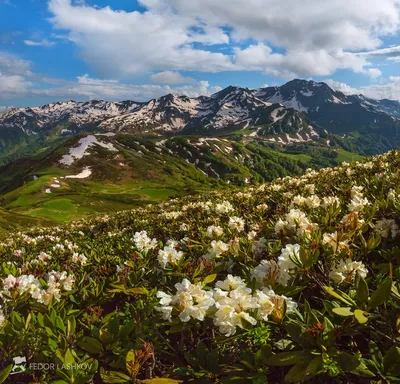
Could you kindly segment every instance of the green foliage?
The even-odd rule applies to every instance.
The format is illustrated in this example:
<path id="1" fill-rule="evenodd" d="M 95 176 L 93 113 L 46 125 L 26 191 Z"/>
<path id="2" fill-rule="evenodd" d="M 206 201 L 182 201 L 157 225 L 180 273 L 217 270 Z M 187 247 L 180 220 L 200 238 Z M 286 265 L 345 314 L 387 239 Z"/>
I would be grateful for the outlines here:
<path id="1" fill-rule="evenodd" d="M 400 192 L 400 153 L 394 151 L 365 161 L 336 168 L 308 172 L 303 176 L 280 179 L 271 184 L 226 189 L 178 198 L 162 203 L 78 221 L 64 226 L 33 229 L 2 236 L 0 243 L 0 382 L 81 383 L 254 383 L 398 383 L 400 375 L 400 239 L 399 232 Z M 275 153 L 267 146 L 255 147 L 238 145 L 239 151 L 249 153 L 265 154 L 279 158 L 276 164 L 293 164 L 294 159 Z M 63 198 L 46 202 L 47 207 L 68 211 L 71 207 Z M 14 367 L 15 357 L 25 357 L 27 362 Z M 51 364 L 52 369 L 34 369 L 41 364 Z"/>

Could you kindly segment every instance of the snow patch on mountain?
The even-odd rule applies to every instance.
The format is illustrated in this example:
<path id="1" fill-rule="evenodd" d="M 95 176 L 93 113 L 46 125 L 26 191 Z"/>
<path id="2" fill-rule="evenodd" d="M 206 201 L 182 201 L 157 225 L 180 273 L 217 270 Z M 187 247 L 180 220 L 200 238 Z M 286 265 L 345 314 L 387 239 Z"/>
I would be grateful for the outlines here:
<path id="1" fill-rule="evenodd" d="M 279 107 L 271 112 L 271 115 L 270 115 L 274 123 L 280 120 L 286 116 L 287 112 L 283 107 Z M 280 113 L 283 111 L 284 111 L 284 113 Z"/>
<path id="2" fill-rule="evenodd" d="M 88 150 L 93 147 L 97 145 L 103 148 L 107 149 L 111 151 L 118 151 L 111 143 L 105 143 L 99 140 L 93 135 L 89 135 L 79 140 L 77 147 L 70 148 L 69 153 L 65 155 L 61 158 L 59 162 L 64 165 L 70 166 L 76 161 L 81 159 L 85 156 L 89 155 Z"/>
<path id="3" fill-rule="evenodd" d="M 310 90 L 301 90 L 300 92 L 303 96 L 308 97 L 310 97 L 314 95 L 314 92 Z"/>
<path id="4" fill-rule="evenodd" d="M 89 177 L 92 173 L 91 168 L 89 167 L 85 167 L 79 174 L 75 175 L 73 175 L 65 176 L 66 179 L 83 179 Z"/>

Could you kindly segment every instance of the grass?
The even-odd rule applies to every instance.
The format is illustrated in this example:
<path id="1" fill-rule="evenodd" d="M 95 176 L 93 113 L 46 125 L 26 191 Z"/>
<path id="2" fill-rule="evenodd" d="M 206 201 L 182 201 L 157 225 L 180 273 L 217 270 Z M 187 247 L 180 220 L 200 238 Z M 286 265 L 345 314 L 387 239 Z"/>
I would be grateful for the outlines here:
<path id="1" fill-rule="evenodd" d="M 358 161 L 363 159 L 365 157 L 345 150 L 341 148 L 337 151 L 338 155 L 337 160 L 340 162 L 346 161 L 344 162 Z"/>
<path id="2" fill-rule="evenodd" d="M 312 156 L 305 154 L 294 154 L 283 152 L 278 152 L 280 156 L 281 156 L 292 159 L 296 161 L 309 162 L 312 158 Z M 275 153 L 277 152 L 275 151 L 270 151 Z"/>
<path id="3" fill-rule="evenodd" d="M 86 180 L 79 181 L 69 180 L 62 180 L 60 189 L 51 188 L 52 194 L 46 194 L 45 190 L 53 181 L 53 177 L 61 174 L 52 170 L 52 175 L 43 174 L 36 180 L 32 180 L 21 187 L 3 196 L 3 205 L 9 210 L 10 214 L 22 214 L 26 217 L 34 218 L 36 222 L 40 219 L 50 220 L 56 223 L 66 222 L 101 212 L 113 212 L 130 208 L 138 205 L 165 200 L 178 194 L 176 190 L 170 187 L 157 187 L 157 184 L 128 180 L 119 184 L 103 183 Z"/>

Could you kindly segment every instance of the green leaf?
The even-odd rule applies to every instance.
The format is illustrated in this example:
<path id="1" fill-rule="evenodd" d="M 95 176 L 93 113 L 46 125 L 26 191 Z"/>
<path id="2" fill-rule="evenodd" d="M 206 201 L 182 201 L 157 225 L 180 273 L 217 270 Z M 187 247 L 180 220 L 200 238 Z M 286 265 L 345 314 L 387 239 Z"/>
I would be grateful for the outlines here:
<path id="1" fill-rule="evenodd" d="M 76 325 L 76 320 L 74 316 L 71 316 L 67 321 L 67 334 L 68 336 L 73 334 L 75 333 Z"/>
<path id="2" fill-rule="evenodd" d="M 360 364 L 360 360 L 357 357 L 346 352 L 343 352 L 334 357 L 334 359 L 339 365 L 342 370 L 346 372 L 355 370 Z"/>
<path id="3" fill-rule="evenodd" d="M 308 360 L 300 362 L 296 364 L 289 370 L 284 379 L 286 383 L 295 383 L 302 382 L 306 380 L 312 376 L 307 372 L 307 368 L 309 365 L 310 361 L 310 357 L 308 357 Z"/>
<path id="4" fill-rule="evenodd" d="M 119 331 L 119 320 L 117 316 L 113 316 L 110 320 L 108 324 L 108 330 L 112 335 L 117 336 L 117 335 Z"/>
<path id="5" fill-rule="evenodd" d="M 64 323 L 62 319 L 60 318 L 62 317 L 56 316 L 55 319 L 55 323 L 56 327 L 60 330 L 65 334 L 65 330 L 66 331 Z"/>
<path id="6" fill-rule="evenodd" d="M 376 290 L 371 296 L 368 307 L 371 309 L 375 308 L 383 304 L 389 297 L 391 292 L 392 285 L 392 281 L 391 279 L 387 279 L 381 283 Z"/>
<path id="7" fill-rule="evenodd" d="M 130 375 L 133 380 L 136 376 L 138 372 L 138 365 L 135 365 L 135 351 L 133 350 L 129 350 L 126 356 L 126 368 Z"/>
<path id="8" fill-rule="evenodd" d="M 145 288 L 118 288 L 114 289 L 108 290 L 108 293 L 122 293 L 136 295 L 146 295 L 150 292 Z"/>
<path id="9" fill-rule="evenodd" d="M 284 352 L 276 354 L 271 356 L 267 359 L 267 363 L 268 365 L 277 366 L 288 366 L 296 364 L 302 362 L 306 361 L 310 356 L 308 352 L 300 351 L 293 351 L 291 352 Z"/>
<path id="10" fill-rule="evenodd" d="M 370 340 L 369 347 L 369 351 L 371 355 L 373 361 L 378 367 L 382 365 L 383 361 L 383 356 L 379 348 L 375 342 L 371 341 Z"/>
<path id="11" fill-rule="evenodd" d="M 22 330 L 24 327 L 25 329 L 25 322 L 21 315 L 17 312 L 16 311 L 12 311 L 11 314 L 11 322 L 15 328 L 15 329 L 20 330 Z"/>
<path id="12" fill-rule="evenodd" d="M 342 292 L 340 292 L 340 294 L 337 292 L 332 288 L 328 286 L 324 286 L 323 288 L 327 293 L 346 304 L 352 306 L 356 304 L 350 297 Z"/>
<path id="13" fill-rule="evenodd" d="M 396 346 L 392 346 L 387 352 L 384 357 L 383 360 L 383 364 L 385 373 L 391 375 L 396 376 L 400 376 L 400 348 Z"/>
<path id="14" fill-rule="evenodd" d="M 306 369 L 306 374 L 309 375 L 316 375 L 323 371 L 323 359 L 321 355 L 319 355 L 317 356 L 311 360 Z"/>
<path id="15" fill-rule="evenodd" d="M 368 286 L 364 278 L 363 279 L 357 271 L 358 281 L 357 292 L 357 297 L 358 299 L 361 303 L 366 305 L 368 303 L 369 295 L 369 291 Z"/>
<path id="16" fill-rule="evenodd" d="M 109 384 L 118 383 L 131 383 L 131 381 L 130 377 L 123 373 L 116 371 L 107 371 L 103 368 L 101 368 L 100 371 L 100 376 L 104 383 L 111 383 Z"/>
<path id="17" fill-rule="evenodd" d="M 368 368 L 362 361 L 361 362 L 357 368 L 351 371 L 354 374 L 363 377 L 375 377 L 375 374 L 371 371 Z"/>
<path id="18" fill-rule="evenodd" d="M 122 339 L 126 337 L 134 330 L 135 326 L 135 322 L 134 320 L 130 320 L 121 327 L 120 326 L 119 335 L 119 339 Z"/>
<path id="19" fill-rule="evenodd" d="M 33 314 L 29 313 L 26 320 L 25 325 L 25 329 L 28 329 L 30 323 L 32 319 L 32 315 Z"/>
<path id="20" fill-rule="evenodd" d="M 202 285 L 204 286 L 208 284 L 213 282 L 216 279 L 217 275 L 218 274 L 211 274 L 204 278 L 203 283 Z"/>
<path id="21" fill-rule="evenodd" d="M 5 369 L 0 372 L 0 384 L 5 382 L 5 381 L 9 376 L 13 368 L 13 367 L 12 363 L 11 365 L 8 365 Z"/>
<path id="22" fill-rule="evenodd" d="M 91 353 L 92 354 L 99 354 L 103 352 L 103 347 L 101 343 L 97 340 L 93 338 L 89 337 L 84 337 L 82 340 L 78 341 L 78 346 L 87 352 Z"/>
<path id="23" fill-rule="evenodd" d="M 64 364 L 67 365 L 73 365 L 75 362 L 75 360 L 72 354 L 72 353 L 69 348 L 68 348 L 65 354 L 64 359 Z"/>
<path id="24" fill-rule="evenodd" d="M 140 382 L 143 384 L 175 384 L 182 383 L 182 381 L 168 378 L 155 378 L 151 379 L 143 380 Z"/>
<path id="25" fill-rule="evenodd" d="M 353 311 L 352 313 L 351 308 L 347 307 L 337 307 L 332 309 L 332 312 L 340 316 L 353 316 Z"/>
<path id="26" fill-rule="evenodd" d="M 367 313 L 359 309 L 356 309 L 354 312 L 354 316 L 360 324 L 364 324 L 364 323 L 368 322 L 368 317 L 364 315 Z"/>

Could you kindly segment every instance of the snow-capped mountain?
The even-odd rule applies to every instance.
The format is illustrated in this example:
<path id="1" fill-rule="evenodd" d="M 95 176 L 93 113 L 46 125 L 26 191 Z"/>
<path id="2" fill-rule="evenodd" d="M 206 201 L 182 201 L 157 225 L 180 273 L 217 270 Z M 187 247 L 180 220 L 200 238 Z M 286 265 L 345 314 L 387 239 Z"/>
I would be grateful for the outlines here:
<path id="1" fill-rule="evenodd" d="M 133 101 L 115 102 L 99 101 L 95 100 L 87 102 L 79 102 L 71 101 L 48 104 L 41 107 L 21 108 L 13 108 L 0 115 L 0 126 L 18 128 L 29 130 L 33 133 L 40 129 L 44 129 L 50 125 L 66 123 L 75 125 L 79 127 L 92 124 L 97 124 L 108 118 L 130 112 L 136 109 L 142 104 Z"/>
<path id="2" fill-rule="evenodd" d="M 180 96 L 169 94 L 158 99 L 153 99 L 146 103 L 142 103 L 132 110 L 127 112 L 121 113 L 117 116 L 112 118 L 106 119 L 100 124 L 100 128 L 108 131 L 119 132 L 142 132 L 155 131 L 163 133 L 172 132 L 176 132 L 182 129 L 192 117 L 197 115 L 198 111 L 198 106 L 203 98 L 189 98 L 185 96 Z"/>
<path id="3" fill-rule="evenodd" d="M 24 149 L 31 153 L 34 144 L 40 146 L 48 146 L 49 142 L 58 142 L 65 137 L 84 131 L 163 135 L 190 134 L 198 135 L 237 132 L 254 140 L 259 139 L 286 144 L 298 142 L 317 141 L 321 132 L 344 134 L 355 131 L 361 132 L 363 136 L 371 134 L 377 135 L 372 141 L 385 137 L 383 147 L 390 148 L 400 142 L 400 103 L 395 101 L 370 99 L 360 95 L 346 95 L 334 90 L 325 83 L 295 79 L 279 87 L 252 89 L 231 86 L 209 97 L 192 98 L 170 94 L 147 102 L 124 101 L 120 102 L 97 101 L 79 102 L 72 101 L 49 104 L 41 107 L 23 108 L 13 108 L 0 115 L 0 158 L 11 154 L 15 158 L 24 154 Z"/>
<path id="4" fill-rule="evenodd" d="M 375 100 L 367 98 L 361 95 L 346 95 L 341 92 L 333 90 L 326 83 L 295 79 L 279 87 L 272 87 L 262 88 L 254 91 L 256 96 L 265 102 L 282 104 L 287 108 L 292 108 L 304 114 L 313 122 L 335 133 L 342 133 L 362 128 L 390 128 L 400 115 L 400 103 L 396 101 L 382 100 Z"/>

